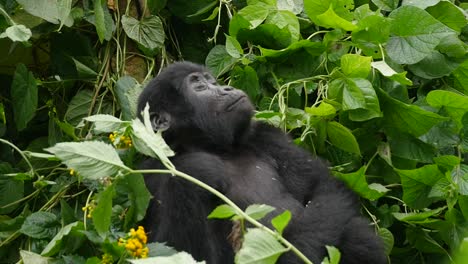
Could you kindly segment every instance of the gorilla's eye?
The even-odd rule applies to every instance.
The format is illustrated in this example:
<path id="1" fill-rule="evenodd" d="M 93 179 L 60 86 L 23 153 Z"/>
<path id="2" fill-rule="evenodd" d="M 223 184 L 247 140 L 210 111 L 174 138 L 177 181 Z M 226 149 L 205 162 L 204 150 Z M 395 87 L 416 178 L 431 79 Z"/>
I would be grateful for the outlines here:
<path id="1" fill-rule="evenodd" d="M 212 84 L 217 84 L 217 82 L 215 78 L 210 74 L 208 73 L 204 73 L 204 77 L 206 80 L 208 82 Z"/>

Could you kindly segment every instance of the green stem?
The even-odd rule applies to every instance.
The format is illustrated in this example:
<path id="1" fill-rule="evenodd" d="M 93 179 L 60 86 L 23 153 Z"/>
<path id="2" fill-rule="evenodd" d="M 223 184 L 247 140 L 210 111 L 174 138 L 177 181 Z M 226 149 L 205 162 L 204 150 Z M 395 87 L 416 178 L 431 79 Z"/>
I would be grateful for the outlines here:
<path id="1" fill-rule="evenodd" d="M 189 175 L 179 171 L 175 170 L 132 170 L 129 172 L 134 174 L 138 173 L 145 174 L 152 173 L 150 174 L 158 173 L 162 173 L 171 174 L 180 177 L 197 185 L 208 191 L 216 196 L 231 207 L 233 208 L 237 215 L 246 220 L 253 225 L 258 228 L 270 234 L 274 237 L 289 249 L 295 253 L 305 263 L 309 264 L 313 264 L 308 258 L 293 245 L 278 233 L 270 229 L 251 217 L 247 214 L 232 201 L 227 197 L 217 190 L 203 182 Z"/>
<path id="2" fill-rule="evenodd" d="M 35 173 L 34 169 L 28 158 L 26 156 L 20 149 L 10 142 L 6 140 L 2 139 L 0 139 L 0 142 L 8 145 L 18 152 L 22 157 L 28 165 L 30 167 L 30 171 L 31 175 L 34 175 Z"/>

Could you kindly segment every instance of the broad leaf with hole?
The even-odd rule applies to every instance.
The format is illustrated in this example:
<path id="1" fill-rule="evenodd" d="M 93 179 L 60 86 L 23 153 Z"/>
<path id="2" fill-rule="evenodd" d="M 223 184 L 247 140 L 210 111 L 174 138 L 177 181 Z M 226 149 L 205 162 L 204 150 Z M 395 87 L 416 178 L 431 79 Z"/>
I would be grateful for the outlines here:
<path id="1" fill-rule="evenodd" d="M 84 178 L 96 180 L 105 177 L 113 177 L 120 171 L 129 171 L 130 169 L 124 165 L 115 149 L 109 144 L 98 141 L 90 141 L 86 142 L 73 142 L 59 143 L 52 147 L 45 149 L 47 151 L 53 154 L 63 161 L 62 163 L 66 164 L 68 168 L 73 169 L 79 173 Z"/>

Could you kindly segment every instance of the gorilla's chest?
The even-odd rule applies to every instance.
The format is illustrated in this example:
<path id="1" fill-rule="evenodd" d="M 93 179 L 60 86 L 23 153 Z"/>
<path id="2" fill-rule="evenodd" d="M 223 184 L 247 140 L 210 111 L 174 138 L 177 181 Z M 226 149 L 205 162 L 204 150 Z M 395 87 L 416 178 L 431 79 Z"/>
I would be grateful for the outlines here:
<path id="1" fill-rule="evenodd" d="M 285 192 L 285 188 L 281 182 L 274 161 L 263 158 L 259 158 L 253 155 L 250 155 L 227 161 L 226 163 L 229 181 L 230 182 L 227 194 L 230 198 L 239 203 L 250 203 L 269 203 L 275 195 Z"/>

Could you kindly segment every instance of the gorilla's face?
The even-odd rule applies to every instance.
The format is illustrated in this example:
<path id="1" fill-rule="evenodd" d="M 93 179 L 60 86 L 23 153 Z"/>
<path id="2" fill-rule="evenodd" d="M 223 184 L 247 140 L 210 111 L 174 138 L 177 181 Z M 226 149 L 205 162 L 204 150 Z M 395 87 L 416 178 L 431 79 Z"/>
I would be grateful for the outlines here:
<path id="1" fill-rule="evenodd" d="M 219 148 L 228 148 L 235 144 L 239 144 L 248 133 L 254 108 L 246 94 L 242 91 L 229 86 L 219 85 L 216 80 L 203 66 L 187 62 L 171 64 L 148 84 L 140 96 L 138 107 L 140 113 L 148 101 L 150 108 L 150 118 L 154 130 L 164 131 L 165 139 L 172 144 L 188 146 L 215 146 Z"/>
<path id="2" fill-rule="evenodd" d="M 219 85 L 214 77 L 209 72 L 193 72 L 185 77 L 184 82 L 184 91 L 182 92 L 185 96 L 186 100 L 192 105 L 198 114 L 213 114 L 219 118 L 223 118 L 223 116 L 236 115 L 238 114 L 243 115 L 253 111 L 253 106 L 246 94 L 242 91 L 229 86 L 223 86 Z"/>

